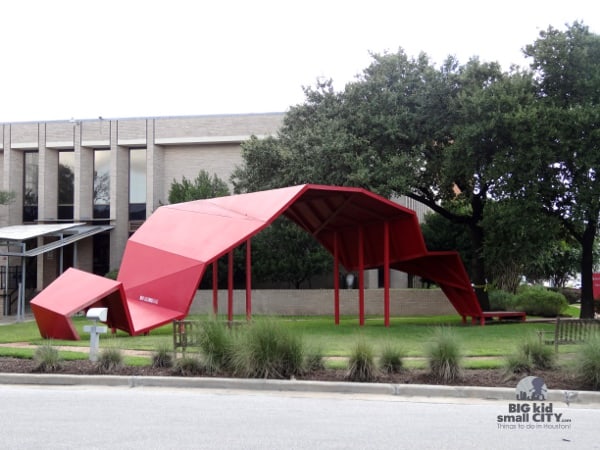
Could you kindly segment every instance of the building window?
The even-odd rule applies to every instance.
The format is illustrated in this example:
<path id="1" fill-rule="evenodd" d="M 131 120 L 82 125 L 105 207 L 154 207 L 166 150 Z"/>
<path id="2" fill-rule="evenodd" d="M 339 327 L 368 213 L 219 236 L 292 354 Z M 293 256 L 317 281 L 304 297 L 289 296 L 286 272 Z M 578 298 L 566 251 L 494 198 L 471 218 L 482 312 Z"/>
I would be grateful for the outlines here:
<path id="1" fill-rule="evenodd" d="M 93 192 L 93 219 L 110 219 L 110 150 L 94 150 L 94 169 Z"/>
<path id="2" fill-rule="evenodd" d="M 38 172 L 39 168 L 38 163 L 38 152 L 24 152 L 24 164 L 23 215 L 23 223 L 34 222 L 38 220 Z"/>
<path id="3" fill-rule="evenodd" d="M 74 216 L 74 151 L 60 151 L 59 154 L 58 177 L 58 220 L 73 220 Z"/>
<path id="4" fill-rule="evenodd" d="M 129 220 L 132 221 L 146 220 L 146 148 L 140 149 L 130 149 L 129 172 Z"/>

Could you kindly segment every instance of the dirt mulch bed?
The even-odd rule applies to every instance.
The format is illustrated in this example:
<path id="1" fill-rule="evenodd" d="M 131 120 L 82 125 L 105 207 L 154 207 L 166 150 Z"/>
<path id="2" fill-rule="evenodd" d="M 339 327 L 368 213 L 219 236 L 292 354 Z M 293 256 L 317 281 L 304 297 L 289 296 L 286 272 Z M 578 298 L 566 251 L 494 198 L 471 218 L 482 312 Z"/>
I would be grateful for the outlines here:
<path id="1" fill-rule="evenodd" d="M 87 360 L 61 361 L 61 368 L 54 373 L 82 375 L 96 375 L 100 374 L 132 376 L 178 376 L 172 368 L 154 368 L 150 366 L 127 366 L 104 373 L 99 370 L 96 364 Z M 513 388 L 517 386 L 518 381 L 528 374 L 520 374 L 506 377 L 501 370 L 476 369 L 474 370 L 465 370 L 461 379 L 451 384 L 458 386 L 506 387 Z M 548 389 L 559 390 L 589 390 L 579 382 L 574 374 L 559 370 L 553 371 L 537 371 L 533 375 L 543 378 Z M 425 370 L 413 369 L 408 369 L 399 374 L 379 375 L 375 382 L 399 384 L 439 384 Z M 37 363 L 32 360 L 7 357 L 0 357 L 0 373 L 40 373 L 37 369 Z M 346 370 L 339 370 L 328 369 L 319 371 L 303 376 L 298 376 L 297 379 L 319 381 L 346 381 Z M 207 376 L 205 373 L 197 376 Z"/>

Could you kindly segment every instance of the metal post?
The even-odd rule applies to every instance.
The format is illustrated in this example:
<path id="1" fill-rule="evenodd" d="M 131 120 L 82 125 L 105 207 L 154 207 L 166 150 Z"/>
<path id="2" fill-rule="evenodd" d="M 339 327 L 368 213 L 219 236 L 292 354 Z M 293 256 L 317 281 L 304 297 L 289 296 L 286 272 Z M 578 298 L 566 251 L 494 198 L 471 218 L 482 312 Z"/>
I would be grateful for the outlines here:
<path id="1" fill-rule="evenodd" d="M 362 225 L 359 228 L 359 240 L 358 244 L 359 248 L 359 323 L 362 327 L 365 323 L 365 303 L 364 280 L 364 231 Z"/>
<path id="2" fill-rule="evenodd" d="M 246 249 L 246 320 L 249 321 L 251 320 L 252 311 L 251 288 L 252 290 L 251 281 L 251 239 L 248 239 Z"/>
<path id="3" fill-rule="evenodd" d="M 215 260 L 212 264 L 212 274 L 213 296 L 213 312 L 216 316 L 218 313 L 218 260 Z"/>
<path id="4" fill-rule="evenodd" d="M 390 326 L 390 259 L 390 251 L 389 226 L 389 222 L 386 221 L 384 224 L 384 322 L 386 328 Z"/>
<path id="5" fill-rule="evenodd" d="M 231 324 L 233 321 L 233 250 L 231 250 L 228 255 L 228 322 Z"/>
<path id="6" fill-rule="evenodd" d="M 339 282 L 339 259 L 338 238 L 338 234 L 336 230 L 334 233 L 334 319 L 335 325 L 339 325 L 340 319 L 340 305 Z"/>

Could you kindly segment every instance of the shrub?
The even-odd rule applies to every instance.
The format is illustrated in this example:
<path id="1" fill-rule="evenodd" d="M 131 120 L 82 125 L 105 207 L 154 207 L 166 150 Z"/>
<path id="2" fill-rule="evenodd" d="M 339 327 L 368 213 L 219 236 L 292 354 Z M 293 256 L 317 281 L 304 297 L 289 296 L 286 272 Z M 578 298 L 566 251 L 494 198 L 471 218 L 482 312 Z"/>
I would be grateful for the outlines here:
<path id="1" fill-rule="evenodd" d="M 510 311 L 515 310 L 517 306 L 516 301 L 517 300 L 516 295 L 509 292 L 498 289 L 492 290 L 488 293 L 491 311 Z"/>
<path id="2" fill-rule="evenodd" d="M 348 364 L 348 371 L 345 378 L 350 381 L 363 382 L 370 382 L 375 381 L 377 377 L 376 370 L 373 347 L 364 340 L 363 339 L 359 339 L 352 348 Z"/>
<path id="3" fill-rule="evenodd" d="M 198 345 L 203 358 L 206 370 L 210 373 L 216 373 L 224 370 L 228 370 L 231 366 L 233 343 L 232 331 L 214 317 L 212 317 L 201 323 L 198 332 Z"/>
<path id="4" fill-rule="evenodd" d="M 380 368 L 382 371 L 389 374 L 394 373 L 398 373 L 402 371 L 403 367 L 403 363 L 404 351 L 398 346 L 393 345 L 388 343 L 384 345 L 379 362 Z"/>
<path id="5" fill-rule="evenodd" d="M 446 383 L 451 383 L 460 378 L 462 370 L 461 363 L 461 353 L 459 344 L 455 334 L 450 327 L 440 327 L 435 329 L 431 340 L 426 348 L 426 356 L 429 368 L 430 374 L 437 382 Z"/>
<path id="6" fill-rule="evenodd" d="M 522 352 L 517 351 L 516 353 L 506 356 L 505 367 L 505 371 L 507 375 L 514 374 L 527 374 L 531 373 L 532 369 L 532 365 L 530 360 L 527 355 Z"/>
<path id="7" fill-rule="evenodd" d="M 518 309 L 525 312 L 529 315 L 548 317 L 556 317 L 565 311 L 568 306 L 566 298 L 560 293 L 551 291 L 542 286 L 528 286 L 520 289 L 517 295 L 517 301 Z"/>
<path id="8" fill-rule="evenodd" d="M 541 342 L 535 336 L 531 336 L 524 341 L 519 345 L 515 354 L 508 355 L 506 359 L 506 371 L 513 374 L 530 373 L 533 369 L 548 370 L 555 367 L 556 359 L 556 355 L 552 347 L 545 345 Z"/>
<path id="9" fill-rule="evenodd" d="M 299 336 L 293 334 L 277 322 L 270 320 L 262 320 L 252 324 L 246 328 L 234 346 L 232 360 L 232 368 L 235 374 L 252 378 L 287 378 L 302 373 L 305 353 L 303 341 Z"/>
<path id="10" fill-rule="evenodd" d="M 316 349 L 312 349 L 307 351 L 305 356 L 304 365 L 304 372 L 308 373 L 323 370 L 325 369 L 322 352 Z"/>
<path id="11" fill-rule="evenodd" d="M 121 349 L 114 346 L 108 346 L 100 351 L 96 365 L 97 370 L 101 373 L 109 373 L 116 370 L 120 369 L 123 365 L 123 357 Z"/>
<path id="12" fill-rule="evenodd" d="M 174 365 L 173 372 L 175 375 L 184 376 L 189 376 L 200 375 L 204 373 L 205 369 L 200 360 L 197 356 L 186 355 L 181 358 L 176 360 Z"/>
<path id="13" fill-rule="evenodd" d="M 166 345 L 161 345 L 157 350 L 157 351 L 153 353 L 152 358 L 152 367 L 157 368 L 169 368 L 173 366 L 173 359 L 172 350 Z"/>
<path id="14" fill-rule="evenodd" d="M 33 358 L 37 365 L 35 370 L 39 372 L 56 372 L 62 368 L 61 360 L 57 349 L 53 347 L 51 341 L 45 341 L 43 345 L 40 346 L 35 350 Z"/>
<path id="15" fill-rule="evenodd" d="M 580 380 L 585 386 L 595 390 L 600 390 L 600 338 L 597 337 L 585 343 L 578 352 L 576 363 L 578 376 Z"/>

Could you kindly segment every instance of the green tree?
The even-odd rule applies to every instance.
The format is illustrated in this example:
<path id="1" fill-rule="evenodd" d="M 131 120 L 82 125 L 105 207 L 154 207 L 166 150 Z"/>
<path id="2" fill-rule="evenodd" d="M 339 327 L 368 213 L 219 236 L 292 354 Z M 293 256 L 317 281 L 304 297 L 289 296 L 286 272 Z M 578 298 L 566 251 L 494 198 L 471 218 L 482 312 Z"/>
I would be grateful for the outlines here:
<path id="1" fill-rule="evenodd" d="M 194 180 L 188 180 L 184 175 L 180 182 L 173 180 L 169 193 L 168 199 L 171 204 L 203 199 L 212 198 L 229 195 L 229 189 L 225 181 L 222 180 L 215 174 L 211 177 L 209 173 L 202 169 Z"/>
<path id="2" fill-rule="evenodd" d="M 16 196 L 14 192 L 10 191 L 0 191 L 0 205 L 7 205 L 13 202 Z"/>
<path id="3" fill-rule="evenodd" d="M 313 183 L 360 186 L 385 196 L 406 195 L 428 206 L 450 221 L 468 228 L 472 249 L 471 276 L 483 309 L 489 309 L 485 286 L 489 277 L 486 271 L 483 248 L 485 237 L 481 224 L 498 174 L 494 167 L 496 158 L 515 146 L 518 136 L 509 117 L 518 113 L 534 98 L 530 75 L 517 71 L 503 73 L 497 63 L 481 63 L 475 58 L 462 67 L 451 57 L 438 70 L 423 53 L 412 60 L 401 50 L 394 54 L 373 55 L 373 62 L 356 82 L 348 84 L 343 92 L 334 92 L 330 82 L 321 83 L 314 89 L 306 89 L 306 103 L 290 108 L 278 137 L 265 143 L 254 141 L 244 149 L 244 166 L 235 172 L 234 186 L 259 188 L 268 185 L 285 185 Z M 261 158 L 269 154 L 276 154 L 276 166 L 282 170 L 270 173 L 268 179 L 260 179 L 260 174 L 254 169 Z M 466 206 L 458 211 L 445 207 L 455 200 Z"/>
<path id="4" fill-rule="evenodd" d="M 541 32 L 537 40 L 525 48 L 525 54 L 533 59 L 531 66 L 534 71 L 538 96 L 535 104 L 530 106 L 521 121 L 521 127 L 530 129 L 528 150 L 508 154 L 506 185 L 514 197 L 532 199 L 539 204 L 544 213 L 559 220 L 581 247 L 582 306 L 581 318 L 590 318 L 594 316 L 592 285 L 592 274 L 594 262 L 594 245 L 598 231 L 600 210 L 600 178 L 597 171 L 600 166 L 600 36 L 591 33 L 585 25 L 576 22 L 563 31 L 551 27 Z"/>

